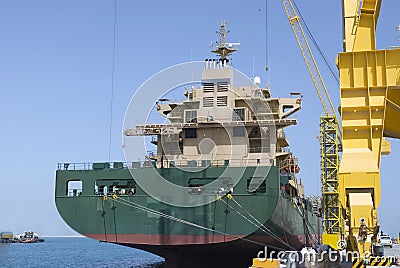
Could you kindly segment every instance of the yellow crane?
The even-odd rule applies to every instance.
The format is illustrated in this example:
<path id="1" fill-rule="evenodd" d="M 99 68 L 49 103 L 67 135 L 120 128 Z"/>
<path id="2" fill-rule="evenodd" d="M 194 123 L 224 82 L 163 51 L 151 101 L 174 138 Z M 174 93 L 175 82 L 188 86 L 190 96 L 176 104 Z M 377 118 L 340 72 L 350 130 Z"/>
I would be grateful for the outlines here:
<path id="1" fill-rule="evenodd" d="M 346 204 L 346 232 L 348 249 L 362 253 L 370 252 L 376 239 L 376 235 L 379 231 L 379 226 L 377 209 L 380 202 L 380 162 L 381 154 L 390 154 L 390 143 L 383 137 L 400 138 L 400 74 L 400 49 L 377 50 L 375 33 L 382 0 L 342 0 L 343 9 L 343 44 L 344 52 L 338 54 L 338 66 L 340 74 L 340 108 L 342 120 L 343 136 L 343 152 L 339 172 L 339 198 L 342 204 Z"/>
<path id="2" fill-rule="evenodd" d="M 323 243 L 331 246 L 336 249 L 342 245 L 347 245 L 347 251 L 358 251 L 360 257 L 355 266 L 359 267 L 369 253 L 374 254 L 374 247 L 379 229 L 378 215 L 377 211 L 380 201 L 380 155 L 390 154 L 390 144 L 384 137 L 400 139 L 400 69 L 400 47 L 383 50 L 376 50 L 376 28 L 382 0 L 342 0 L 343 9 L 343 44 L 344 52 L 339 53 L 337 60 L 340 76 L 340 100 L 341 128 L 339 127 L 337 116 L 301 25 L 301 20 L 296 11 L 291 0 L 282 0 L 289 21 L 323 107 L 325 113 L 321 118 L 321 162 L 324 208 L 324 224 Z M 278 260 L 265 264 L 253 259 L 257 267 L 272 267 L 279 266 Z M 339 165 L 339 142 L 342 150 L 342 158 Z M 387 264 L 374 261 L 375 266 Z M 347 243 L 339 243 L 345 237 Z"/>
<path id="3" fill-rule="evenodd" d="M 384 137 L 400 138 L 400 70 L 400 49 L 376 50 L 376 24 L 378 20 L 382 0 L 342 0 L 343 10 L 343 42 L 344 52 L 338 54 L 337 63 L 340 75 L 340 111 L 342 119 L 342 128 L 339 127 L 336 114 L 304 33 L 298 16 L 291 0 L 282 0 L 289 21 L 324 109 L 325 115 L 321 117 L 321 161 L 324 208 L 324 226 L 323 243 L 328 244 L 335 248 L 339 246 L 338 242 L 346 235 L 347 250 L 358 251 L 361 255 L 373 251 L 379 229 L 379 225 L 377 209 L 380 202 L 380 155 L 390 154 L 390 144 Z M 338 148 L 340 139 L 343 152 L 339 166 Z"/>
<path id="4" fill-rule="evenodd" d="M 301 19 L 296 10 L 291 0 L 282 0 L 285 11 L 310 75 L 323 108 L 324 113 L 320 118 L 320 135 L 321 157 L 321 174 L 323 205 L 324 227 L 323 242 L 337 248 L 337 244 L 344 232 L 344 223 L 342 215 L 342 206 L 339 200 L 338 172 L 339 168 L 339 153 L 341 137 L 341 133 L 336 112 L 312 52 L 302 27 Z"/>

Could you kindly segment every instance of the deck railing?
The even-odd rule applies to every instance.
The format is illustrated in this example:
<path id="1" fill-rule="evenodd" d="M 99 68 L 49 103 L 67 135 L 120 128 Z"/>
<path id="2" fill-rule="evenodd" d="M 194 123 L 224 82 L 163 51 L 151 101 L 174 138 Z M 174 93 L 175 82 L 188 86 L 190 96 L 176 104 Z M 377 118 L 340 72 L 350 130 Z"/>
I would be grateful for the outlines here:
<path id="1" fill-rule="evenodd" d="M 182 168 L 195 168 L 218 167 L 233 167 L 258 166 L 273 165 L 273 160 L 269 161 L 256 159 L 240 159 L 218 160 L 182 160 L 180 161 L 164 160 L 161 166 L 161 162 L 157 163 L 149 159 L 144 161 L 127 162 L 105 162 L 93 163 L 89 162 L 85 163 L 58 163 L 58 170 L 95 170 L 118 169 L 127 169 L 148 168 L 152 167 L 159 168 L 175 168 L 173 167 Z"/>

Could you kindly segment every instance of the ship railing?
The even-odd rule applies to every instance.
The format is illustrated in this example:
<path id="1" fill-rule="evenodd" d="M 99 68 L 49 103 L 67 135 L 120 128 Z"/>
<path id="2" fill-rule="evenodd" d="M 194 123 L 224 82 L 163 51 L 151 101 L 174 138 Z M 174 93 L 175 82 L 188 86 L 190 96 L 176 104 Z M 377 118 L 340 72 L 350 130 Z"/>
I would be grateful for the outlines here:
<path id="1" fill-rule="evenodd" d="M 276 119 L 271 117 L 262 118 L 258 118 L 256 123 L 254 120 L 244 121 L 246 120 L 232 120 L 232 117 L 228 117 L 220 118 L 222 120 L 216 121 L 210 120 L 209 116 L 197 121 L 212 123 L 217 123 L 223 126 L 228 126 L 240 124 L 252 125 L 256 126 L 260 126 L 283 125 L 293 125 L 297 124 L 297 119 L 289 118 L 280 119 Z M 210 127 L 207 125 L 199 125 L 199 122 L 178 122 L 170 124 L 138 124 L 134 129 L 128 129 L 124 132 L 126 136 L 137 134 L 149 134 L 153 133 L 158 134 L 162 134 L 163 131 L 174 128 L 178 130 L 182 128 L 201 127 Z M 197 118 L 202 118 L 201 116 Z M 206 120 L 209 119 L 209 121 Z"/>
<path id="2" fill-rule="evenodd" d="M 280 148 L 282 147 L 278 147 L 277 149 L 277 153 L 288 153 L 286 154 L 291 153 L 290 149 L 286 147 Z"/>
<path id="3" fill-rule="evenodd" d="M 112 162 L 90 163 L 92 162 L 84 163 L 58 163 L 58 170 L 66 170 L 70 171 L 83 170 L 96 170 L 119 169 L 127 169 L 150 168 L 152 167 L 157 168 L 180 168 L 184 167 L 191 168 L 223 167 L 247 167 L 258 166 L 273 165 L 273 159 L 267 160 L 269 159 L 242 159 L 210 160 L 182 160 L 174 161 L 172 160 L 154 161 L 149 158 L 143 161 L 123 162 Z"/>
<path id="4" fill-rule="evenodd" d="M 248 153 L 269 153 L 271 152 L 271 148 L 269 147 L 259 147 L 255 146 L 257 147 L 249 147 L 248 149 Z"/>
<path id="5" fill-rule="evenodd" d="M 92 168 L 92 163 L 58 163 L 58 170 L 91 170 Z"/>
<path id="6" fill-rule="evenodd" d="M 253 110 L 255 114 L 273 114 L 272 109 L 267 108 L 263 108 L 255 107 Z"/>
<path id="7" fill-rule="evenodd" d="M 298 165 L 298 159 L 294 157 L 292 157 L 287 159 L 286 159 L 280 162 L 280 168 L 293 167 L 297 167 Z"/>
<path id="8" fill-rule="evenodd" d="M 119 169 L 128 168 L 127 164 L 123 162 L 105 162 L 97 163 L 87 162 L 85 163 L 58 163 L 58 170 L 86 170 L 107 169 Z"/>
<path id="9" fill-rule="evenodd" d="M 273 165 L 273 159 L 228 159 L 224 160 L 221 159 L 217 160 L 193 160 L 171 161 L 163 161 L 163 167 L 196 167 L 200 168 L 215 167 L 244 167 L 265 166 L 265 165 L 269 166 Z"/>

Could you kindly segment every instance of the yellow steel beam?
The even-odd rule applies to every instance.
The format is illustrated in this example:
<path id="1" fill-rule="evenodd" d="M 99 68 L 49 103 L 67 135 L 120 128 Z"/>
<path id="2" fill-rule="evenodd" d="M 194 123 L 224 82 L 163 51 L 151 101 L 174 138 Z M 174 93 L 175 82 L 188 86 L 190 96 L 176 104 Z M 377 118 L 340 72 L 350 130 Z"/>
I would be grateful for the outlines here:
<path id="1" fill-rule="evenodd" d="M 400 138 L 400 65 L 400 49 L 384 50 L 376 50 L 375 30 L 382 0 L 343 0 L 344 53 L 340 53 L 338 59 L 338 65 L 340 72 L 340 82 L 342 129 L 343 138 L 342 142 L 343 152 L 339 170 L 339 199 L 342 204 L 346 204 L 349 241 L 358 241 L 352 249 L 363 252 L 369 250 L 378 224 L 377 211 L 380 201 L 380 163 L 381 155 L 390 153 L 390 143 L 383 138 L 388 137 Z"/>
<path id="2" fill-rule="evenodd" d="M 289 0 L 282 0 L 283 5 L 288 19 L 292 29 L 306 65 L 311 77 L 321 104 L 324 110 L 326 116 L 336 116 L 336 111 L 330 98 L 329 94 L 318 67 L 308 42 L 301 25 L 300 18 L 297 13 L 292 2 Z"/>
<path id="3" fill-rule="evenodd" d="M 342 0 L 343 24 L 343 44 L 345 52 L 354 51 L 368 51 L 376 49 L 376 40 L 375 36 L 376 30 L 376 26 L 379 16 L 381 4 L 381 0 Z"/>
<path id="4" fill-rule="evenodd" d="M 358 0 L 342 0 L 343 26 L 343 49 L 345 52 L 348 51 L 352 51 L 354 45 L 355 33 L 358 19 L 357 8 Z"/>
<path id="5" fill-rule="evenodd" d="M 255 258 L 253 260 L 252 266 L 249 268 L 279 268 L 280 266 L 280 260 L 278 259 L 273 259 L 267 258 L 263 259 Z"/>

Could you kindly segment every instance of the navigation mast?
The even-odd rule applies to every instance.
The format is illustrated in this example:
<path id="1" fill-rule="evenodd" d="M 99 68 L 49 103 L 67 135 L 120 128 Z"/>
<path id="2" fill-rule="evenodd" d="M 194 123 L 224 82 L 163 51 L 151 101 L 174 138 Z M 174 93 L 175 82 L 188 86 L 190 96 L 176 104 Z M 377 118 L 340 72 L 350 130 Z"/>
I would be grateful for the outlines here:
<path id="1" fill-rule="evenodd" d="M 221 20 L 220 24 L 220 28 L 218 32 L 220 41 L 218 42 L 216 47 L 213 46 L 211 51 L 219 55 L 221 60 L 223 61 L 225 60 L 230 61 L 227 58 L 229 55 L 238 50 L 238 49 L 233 46 L 238 46 L 241 44 L 239 43 L 226 43 L 226 37 L 229 32 L 230 32 L 226 27 L 226 22 L 225 20 Z"/>

